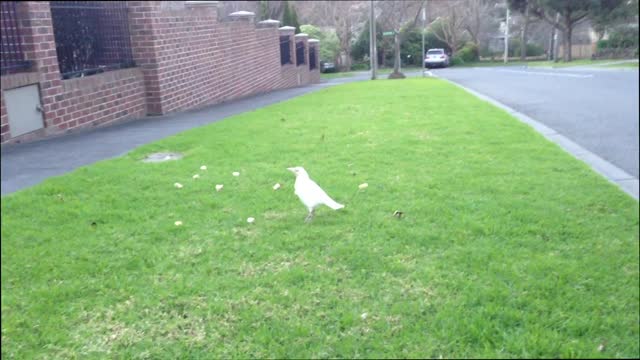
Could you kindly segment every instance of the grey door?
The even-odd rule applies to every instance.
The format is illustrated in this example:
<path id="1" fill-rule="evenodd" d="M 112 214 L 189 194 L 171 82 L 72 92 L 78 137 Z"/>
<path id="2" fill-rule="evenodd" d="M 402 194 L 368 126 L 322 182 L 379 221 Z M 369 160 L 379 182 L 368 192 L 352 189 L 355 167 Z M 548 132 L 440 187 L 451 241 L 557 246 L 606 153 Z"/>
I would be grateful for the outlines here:
<path id="1" fill-rule="evenodd" d="M 5 90 L 4 94 L 11 135 L 13 137 L 28 133 L 40 129 L 44 127 L 38 85 L 29 85 L 27 86 Z"/>

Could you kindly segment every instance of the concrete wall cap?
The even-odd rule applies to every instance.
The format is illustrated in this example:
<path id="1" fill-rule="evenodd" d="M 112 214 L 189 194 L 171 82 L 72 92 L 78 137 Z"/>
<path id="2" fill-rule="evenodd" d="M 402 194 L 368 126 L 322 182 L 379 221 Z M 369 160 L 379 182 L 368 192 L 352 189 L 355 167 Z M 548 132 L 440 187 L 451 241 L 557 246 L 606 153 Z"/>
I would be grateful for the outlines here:
<path id="1" fill-rule="evenodd" d="M 283 26 L 285 27 L 280 27 L 279 30 L 287 31 L 288 30 L 294 30 L 295 32 L 295 27 L 287 26 Z"/>
<path id="2" fill-rule="evenodd" d="M 185 1 L 185 5 L 188 6 L 210 6 L 217 7 L 219 3 L 219 1 Z"/>
<path id="3" fill-rule="evenodd" d="M 304 33 L 298 33 L 300 34 L 296 34 L 295 37 L 308 37 L 308 34 Z"/>
<path id="4" fill-rule="evenodd" d="M 257 23 L 262 24 L 272 24 L 277 25 L 281 22 L 280 21 L 272 19 L 266 19 L 268 20 L 264 20 Z"/>
<path id="5" fill-rule="evenodd" d="M 255 13 L 246 11 L 238 11 L 230 14 L 228 15 L 231 17 L 238 18 L 255 16 Z"/>
<path id="6" fill-rule="evenodd" d="M 318 43 L 321 41 L 317 39 L 309 39 L 308 42 L 311 43 Z"/>

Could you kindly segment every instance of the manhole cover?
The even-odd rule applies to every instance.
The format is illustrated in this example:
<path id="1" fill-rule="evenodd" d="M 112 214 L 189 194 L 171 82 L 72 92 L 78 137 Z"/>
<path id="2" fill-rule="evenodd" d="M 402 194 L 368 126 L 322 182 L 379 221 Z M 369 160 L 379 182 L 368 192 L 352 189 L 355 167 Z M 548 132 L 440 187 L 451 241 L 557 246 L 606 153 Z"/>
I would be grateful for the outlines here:
<path id="1" fill-rule="evenodd" d="M 161 162 L 180 159 L 184 156 L 183 155 L 179 153 L 155 153 L 148 155 L 144 160 L 143 158 L 143 162 Z"/>

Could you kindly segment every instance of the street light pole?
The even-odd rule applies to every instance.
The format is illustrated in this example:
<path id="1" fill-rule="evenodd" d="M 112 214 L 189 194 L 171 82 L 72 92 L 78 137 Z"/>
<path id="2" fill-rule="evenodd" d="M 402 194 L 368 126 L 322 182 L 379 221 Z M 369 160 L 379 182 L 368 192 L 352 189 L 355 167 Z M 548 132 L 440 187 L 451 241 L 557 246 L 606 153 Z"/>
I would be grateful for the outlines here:
<path id="1" fill-rule="evenodd" d="M 506 7 L 506 13 L 505 40 L 504 59 L 504 63 L 507 63 L 508 59 L 508 51 L 509 31 L 509 24 L 510 12 L 509 7 L 507 2 Z"/>
<path id="2" fill-rule="evenodd" d="M 370 2 L 370 57 L 371 77 L 372 81 L 376 79 L 377 67 L 377 58 L 376 35 L 376 29 L 374 9 L 374 4 L 372 0 Z"/>
<path id="3" fill-rule="evenodd" d="M 426 10 L 424 6 L 426 5 L 426 0 L 423 4 L 422 13 L 422 20 L 423 24 L 422 35 L 422 50 L 420 59 L 422 63 L 422 77 L 426 77 L 425 70 L 425 40 L 426 20 Z"/>

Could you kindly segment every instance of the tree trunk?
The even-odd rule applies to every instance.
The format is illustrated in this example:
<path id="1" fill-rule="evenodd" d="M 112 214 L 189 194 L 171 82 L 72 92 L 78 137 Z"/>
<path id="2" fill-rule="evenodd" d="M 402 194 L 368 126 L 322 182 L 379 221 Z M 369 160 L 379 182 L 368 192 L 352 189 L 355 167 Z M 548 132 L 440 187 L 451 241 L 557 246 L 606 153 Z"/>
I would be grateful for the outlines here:
<path id="1" fill-rule="evenodd" d="M 521 33 L 521 52 L 520 57 L 521 61 L 525 61 L 527 56 L 526 52 L 527 48 L 527 34 L 529 22 L 529 6 L 528 1 L 525 8 L 524 20 L 523 27 Z"/>
<path id="2" fill-rule="evenodd" d="M 400 42 L 399 35 L 396 31 L 396 33 L 394 36 L 394 68 L 393 72 L 395 73 L 399 73 L 400 63 Z"/>
<path id="3" fill-rule="evenodd" d="M 572 25 L 574 24 L 568 25 L 566 31 L 564 31 L 564 38 L 565 36 L 564 43 L 564 62 L 568 62 L 572 61 L 572 35 Z"/>
<path id="4" fill-rule="evenodd" d="M 550 34 L 548 52 L 548 56 L 547 60 L 551 60 L 550 61 L 554 59 L 554 39 L 556 31 L 555 27 L 552 27 L 552 30 Z"/>

